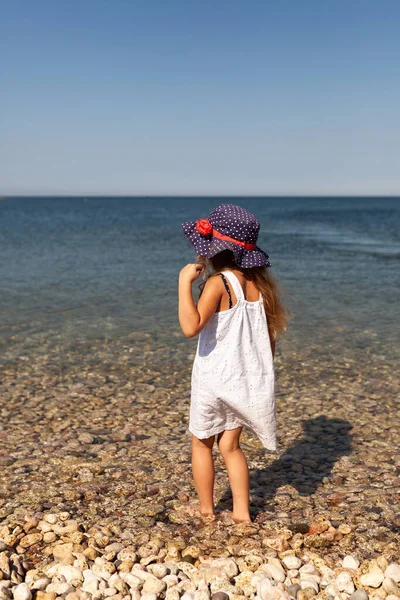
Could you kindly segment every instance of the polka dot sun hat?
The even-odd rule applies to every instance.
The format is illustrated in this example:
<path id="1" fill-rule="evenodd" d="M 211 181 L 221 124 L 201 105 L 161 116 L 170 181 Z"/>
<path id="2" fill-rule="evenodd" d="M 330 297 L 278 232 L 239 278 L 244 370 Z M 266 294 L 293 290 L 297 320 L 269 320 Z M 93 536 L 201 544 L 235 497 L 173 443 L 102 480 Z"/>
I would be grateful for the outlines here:
<path id="1" fill-rule="evenodd" d="M 231 204 L 221 204 L 212 210 L 208 218 L 195 221 L 182 223 L 182 228 L 185 235 L 194 246 L 196 251 L 200 255 L 211 258 L 220 252 L 228 249 L 233 252 L 236 264 L 241 268 L 264 267 L 270 267 L 269 256 L 256 245 L 260 224 L 254 215 L 241 207 Z"/>

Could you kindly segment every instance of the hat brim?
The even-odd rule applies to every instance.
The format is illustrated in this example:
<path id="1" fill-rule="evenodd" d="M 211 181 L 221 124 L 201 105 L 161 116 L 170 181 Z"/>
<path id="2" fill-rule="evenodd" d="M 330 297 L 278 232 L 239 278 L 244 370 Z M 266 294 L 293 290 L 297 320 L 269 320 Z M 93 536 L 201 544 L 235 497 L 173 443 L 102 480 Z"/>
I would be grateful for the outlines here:
<path id="1" fill-rule="evenodd" d="M 196 228 L 197 221 L 193 222 L 186 222 L 182 223 L 183 232 L 186 237 L 193 245 L 197 253 L 210 259 L 220 252 L 228 249 L 232 251 L 235 257 L 235 261 L 238 266 L 242 268 L 267 267 L 271 266 L 268 255 L 258 247 L 254 250 L 247 250 L 238 244 L 228 241 L 219 239 L 212 236 L 204 236 L 199 233 Z"/>

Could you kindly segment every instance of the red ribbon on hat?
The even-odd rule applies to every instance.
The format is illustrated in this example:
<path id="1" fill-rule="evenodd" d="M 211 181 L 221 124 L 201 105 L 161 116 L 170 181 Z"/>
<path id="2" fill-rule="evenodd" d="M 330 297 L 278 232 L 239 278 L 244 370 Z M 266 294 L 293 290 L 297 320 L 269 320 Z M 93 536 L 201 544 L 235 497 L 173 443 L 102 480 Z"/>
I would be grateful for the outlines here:
<path id="1" fill-rule="evenodd" d="M 208 219 L 199 219 L 196 224 L 196 230 L 203 236 L 207 236 L 211 234 L 215 238 L 234 243 L 248 250 L 256 250 L 256 243 L 247 243 L 240 240 L 237 240 L 231 237 L 221 233 L 214 229 Z"/>

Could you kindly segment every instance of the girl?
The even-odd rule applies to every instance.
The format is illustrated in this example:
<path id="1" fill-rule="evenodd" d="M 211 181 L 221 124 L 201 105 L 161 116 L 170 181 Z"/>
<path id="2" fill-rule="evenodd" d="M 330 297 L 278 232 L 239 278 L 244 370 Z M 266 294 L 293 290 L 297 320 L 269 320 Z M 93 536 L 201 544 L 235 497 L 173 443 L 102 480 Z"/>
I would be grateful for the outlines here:
<path id="1" fill-rule="evenodd" d="M 213 489 L 214 485 L 214 466 L 212 452 L 215 436 L 227 470 L 233 497 L 232 519 L 236 522 L 251 523 L 249 508 L 249 475 L 247 462 L 238 442 L 244 425 L 250 428 L 260 439 L 264 447 L 271 451 L 276 450 L 276 414 L 273 359 L 277 335 L 287 327 L 287 314 L 279 299 L 276 283 L 266 272 L 270 264 L 268 255 L 256 246 L 259 229 L 259 223 L 255 216 L 239 206 L 223 203 L 212 211 L 208 218 L 182 224 L 184 233 L 194 246 L 198 255 L 197 264 L 189 264 L 181 270 L 179 278 L 179 320 L 183 333 L 188 337 L 200 335 L 193 365 L 189 430 L 192 434 L 192 472 L 202 515 L 214 515 Z M 205 282 L 196 307 L 192 293 L 192 284 L 210 265 L 213 271 Z"/>

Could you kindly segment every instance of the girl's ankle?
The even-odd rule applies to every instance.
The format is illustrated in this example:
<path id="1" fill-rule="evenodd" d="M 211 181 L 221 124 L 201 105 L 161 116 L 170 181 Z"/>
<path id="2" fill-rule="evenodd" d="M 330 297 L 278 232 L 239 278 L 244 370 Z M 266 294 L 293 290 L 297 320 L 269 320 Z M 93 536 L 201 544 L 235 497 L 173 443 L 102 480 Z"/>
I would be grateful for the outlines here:
<path id="1" fill-rule="evenodd" d="M 232 519 L 239 522 L 252 522 L 250 514 L 247 512 L 237 512 L 233 511 L 232 514 Z"/>

